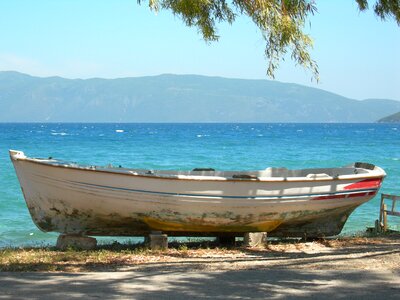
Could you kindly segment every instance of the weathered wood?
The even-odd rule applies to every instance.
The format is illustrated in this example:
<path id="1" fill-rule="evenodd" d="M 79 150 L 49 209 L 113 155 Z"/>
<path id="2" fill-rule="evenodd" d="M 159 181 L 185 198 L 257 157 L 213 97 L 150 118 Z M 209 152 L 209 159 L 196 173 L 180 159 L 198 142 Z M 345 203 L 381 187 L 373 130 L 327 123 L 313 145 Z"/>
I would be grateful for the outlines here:
<path id="1" fill-rule="evenodd" d="M 89 166 L 83 166 L 56 160 L 28 158 L 23 152 L 11 150 L 10 155 L 26 198 L 27 205 L 34 223 L 43 231 L 77 234 L 83 233 L 90 236 L 147 236 L 154 230 L 160 230 L 170 236 L 242 236 L 247 232 L 268 232 L 268 236 L 281 237 L 302 237 L 306 235 L 310 238 L 332 236 L 340 233 L 349 215 L 354 209 L 374 196 L 386 173 L 381 168 L 366 168 L 360 173 L 360 167 L 330 168 L 320 168 L 317 173 L 309 169 L 291 170 L 284 168 L 268 168 L 256 171 L 159 171 Z"/>
<path id="2" fill-rule="evenodd" d="M 386 194 L 381 194 L 381 199 L 385 198 L 388 199 L 394 200 L 396 201 L 400 200 L 400 196 L 396 195 Z"/>
<path id="3" fill-rule="evenodd" d="M 381 194 L 380 209 L 379 218 L 379 222 L 383 228 L 383 208 L 384 200 L 386 196 L 386 194 Z"/>
<path id="4" fill-rule="evenodd" d="M 386 214 L 389 215 L 396 216 L 400 216 L 400 212 L 386 211 Z"/>
<path id="5" fill-rule="evenodd" d="M 383 204 L 383 222 L 384 226 L 383 227 L 383 231 L 386 232 L 388 228 L 387 219 L 387 205 L 385 204 Z"/>
<path id="6" fill-rule="evenodd" d="M 379 221 L 382 226 L 382 228 L 384 232 L 388 230 L 388 224 L 387 217 L 388 215 L 393 216 L 399 216 L 400 218 L 400 211 L 396 211 L 396 207 L 397 201 L 400 201 L 400 196 L 387 194 L 381 194 L 381 198 L 380 211 Z M 391 200 L 392 202 L 391 207 L 392 208 L 388 209 L 386 202 L 385 204 L 385 199 Z"/>

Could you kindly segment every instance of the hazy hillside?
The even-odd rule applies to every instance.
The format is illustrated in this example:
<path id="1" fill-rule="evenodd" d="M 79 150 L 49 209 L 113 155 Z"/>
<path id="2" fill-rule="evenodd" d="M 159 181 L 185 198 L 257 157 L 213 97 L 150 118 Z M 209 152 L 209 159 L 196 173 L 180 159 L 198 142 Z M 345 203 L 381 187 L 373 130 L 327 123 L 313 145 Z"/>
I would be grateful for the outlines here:
<path id="1" fill-rule="evenodd" d="M 379 121 L 378 119 L 378 122 L 383 123 L 399 123 L 400 121 L 400 112 L 393 114 L 380 119 Z"/>
<path id="2" fill-rule="evenodd" d="M 298 85 L 265 80 L 247 80 L 187 75 L 165 75 L 135 78 L 74 80 L 57 77 L 41 78 L 14 72 L 0 72 L 0 122 L 169 122 L 373 122 L 396 111 L 400 111 L 400 101 L 371 99 L 362 101 L 353 100 L 325 91 Z"/>

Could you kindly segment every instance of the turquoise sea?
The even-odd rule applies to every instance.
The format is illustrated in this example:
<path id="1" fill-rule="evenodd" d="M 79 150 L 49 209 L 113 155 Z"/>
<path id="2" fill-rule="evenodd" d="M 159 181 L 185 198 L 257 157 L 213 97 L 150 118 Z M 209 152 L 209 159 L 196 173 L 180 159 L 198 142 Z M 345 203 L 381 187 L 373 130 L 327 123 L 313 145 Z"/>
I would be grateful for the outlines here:
<path id="1" fill-rule="evenodd" d="M 196 167 L 210 167 L 223 170 L 264 169 L 268 167 L 281 167 L 296 168 L 341 166 L 357 161 L 369 162 L 384 168 L 388 175 L 380 192 L 400 194 L 400 124 L 158 124 L 62 124 L 50 123 L 42 124 L 9 123 L 0 125 L 0 247 L 28 245 L 54 244 L 57 234 L 41 232 L 32 222 L 27 209 L 12 165 L 8 156 L 8 149 L 23 150 L 27 156 L 42 157 L 51 157 L 80 163 L 102 165 L 112 164 L 127 167 L 157 169 L 192 169 Z M 365 230 L 366 226 L 372 226 L 378 217 L 379 207 L 379 196 L 358 208 L 351 216 L 344 229 L 343 234 L 350 234 Z M 400 218 L 388 219 L 392 227 L 400 229 Z"/>

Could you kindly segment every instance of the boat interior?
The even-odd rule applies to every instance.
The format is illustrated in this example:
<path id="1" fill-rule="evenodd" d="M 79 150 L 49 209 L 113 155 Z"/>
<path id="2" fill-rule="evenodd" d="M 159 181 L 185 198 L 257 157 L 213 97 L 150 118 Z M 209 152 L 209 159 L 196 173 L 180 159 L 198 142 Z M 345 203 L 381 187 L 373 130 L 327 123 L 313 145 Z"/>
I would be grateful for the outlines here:
<path id="1" fill-rule="evenodd" d="M 334 178 L 339 176 L 371 173 L 375 169 L 374 165 L 366 163 L 356 163 L 346 166 L 338 168 L 314 168 L 293 170 L 282 167 L 269 167 L 263 170 L 247 171 L 222 171 L 211 168 L 197 168 L 190 170 L 160 170 L 138 169 L 124 168 L 120 166 L 116 167 L 111 165 L 103 166 L 87 166 L 74 163 L 61 161 L 50 158 L 48 159 L 34 159 L 42 162 L 42 163 L 66 167 L 89 169 L 100 171 L 119 173 L 128 173 L 133 175 L 137 175 L 153 177 L 173 177 L 177 178 L 190 177 L 205 177 L 239 179 L 277 178 L 284 178 L 299 177 L 313 179 Z"/>

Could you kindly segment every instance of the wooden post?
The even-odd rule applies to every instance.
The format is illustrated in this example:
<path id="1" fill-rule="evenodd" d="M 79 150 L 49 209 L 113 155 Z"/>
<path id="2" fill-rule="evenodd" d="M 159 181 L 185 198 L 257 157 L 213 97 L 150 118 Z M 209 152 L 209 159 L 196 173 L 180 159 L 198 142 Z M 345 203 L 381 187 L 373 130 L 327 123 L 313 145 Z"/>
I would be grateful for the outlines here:
<path id="1" fill-rule="evenodd" d="M 384 194 L 381 194 L 380 210 L 379 219 L 379 223 L 382 228 L 383 226 L 383 212 L 384 198 Z"/>
<path id="2" fill-rule="evenodd" d="M 385 204 L 383 204 L 383 212 L 382 210 L 383 218 L 383 232 L 386 232 L 388 228 L 387 219 L 387 214 L 386 209 L 387 211 L 387 205 Z"/>

